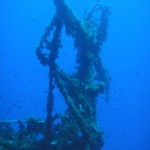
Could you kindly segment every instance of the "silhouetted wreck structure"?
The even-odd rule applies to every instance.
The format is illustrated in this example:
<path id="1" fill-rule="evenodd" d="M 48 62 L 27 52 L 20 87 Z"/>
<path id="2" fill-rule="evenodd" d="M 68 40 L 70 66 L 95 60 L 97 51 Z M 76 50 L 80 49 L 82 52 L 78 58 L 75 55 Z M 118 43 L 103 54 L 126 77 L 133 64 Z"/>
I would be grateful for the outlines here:
<path id="1" fill-rule="evenodd" d="M 50 24 L 46 29 L 36 50 L 36 54 L 42 65 L 49 67 L 49 88 L 47 102 L 47 116 L 45 122 L 31 118 L 24 122 L 19 121 L 13 122 L 19 124 L 19 130 L 16 134 L 11 127 L 11 122 L 0 122 L 0 148 L 7 150 L 100 150 L 103 145 L 103 140 L 102 133 L 97 124 L 96 111 L 97 97 L 99 93 L 109 92 L 109 78 L 105 69 L 103 66 L 100 56 L 101 48 L 107 37 L 108 17 L 110 13 L 110 8 L 99 4 L 95 5 L 84 21 L 84 25 L 78 20 L 63 0 L 53 0 L 56 7 L 56 12 Z M 76 72 L 70 74 L 62 70 L 56 62 L 59 53 L 59 49 L 62 48 L 61 40 L 62 30 L 64 26 L 66 35 L 72 37 L 74 40 L 74 47 L 77 51 L 76 62 Z M 67 108 L 64 114 L 57 113 L 53 116 L 54 102 L 58 100 L 54 98 L 54 90 L 56 86 L 58 88 L 64 98 L 67 105 Z M 101 16 L 98 21 L 99 23 L 95 30 L 92 24 L 92 13 L 96 10 L 100 11 Z M 45 53 L 45 48 L 48 53 Z M 42 138 L 38 137 L 42 136 Z"/>

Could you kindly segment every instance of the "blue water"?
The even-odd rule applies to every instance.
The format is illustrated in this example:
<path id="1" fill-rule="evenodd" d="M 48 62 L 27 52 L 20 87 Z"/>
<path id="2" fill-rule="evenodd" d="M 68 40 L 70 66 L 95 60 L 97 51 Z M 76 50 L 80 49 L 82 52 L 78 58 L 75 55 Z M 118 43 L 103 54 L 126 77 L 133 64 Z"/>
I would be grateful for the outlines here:
<path id="1" fill-rule="evenodd" d="M 150 150 L 150 108 L 150 69 L 148 69 L 150 65 L 150 22 L 149 18 L 150 10 L 150 3 L 146 0 L 141 1 L 117 0 L 101 0 L 102 4 L 112 7 L 112 14 L 109 20 L 108 37 L 102 48 L 102 57 L 104 65 L 106 66 L 112 79 L 110 89 L 109 101 L 107 104 L 102 96 L 98 99 L 97 110 L 98 122 L 101 128 L 104 132 L 104 136 L 105 144 L 102 150 Z M 45 107 L 48 87 L 48 67 L 43 67 L 39 62 L 35 54 L 35 50 L 45 29 L 48 25 L 54 14 L 55 10 L 52 0 L 14 0 L 12 1 L 6 0 L 4 1 L 0 1 L 0 120 L 11 119 L 24 119 L 30 116 L 39 117 L 45 120 L 46 111 Z M 72 10 L 81 20 L 84 15 L 84 10 L 89 10 L 96 1 L 97 0 L 66 0 Z M 72 55 L 70 48 L 72 48 L 71 43 L 66 47 L 67 55 L 65 52 L 64 55 L 65 61 L 60 59 L 60 64 L 66 71 L 73 71 L 72 62 Z M 55 111 L 63 112 L 65 105 L 63 100 L 55 103 Z M 57 94 L 56 90 L 56 98 L 61 99 L 61 95 Z M 64 43 L 67 42 L 67 37 L 64 35 Z M 72 63 L 66 63 L 66 61 L 70 61 Z"/>

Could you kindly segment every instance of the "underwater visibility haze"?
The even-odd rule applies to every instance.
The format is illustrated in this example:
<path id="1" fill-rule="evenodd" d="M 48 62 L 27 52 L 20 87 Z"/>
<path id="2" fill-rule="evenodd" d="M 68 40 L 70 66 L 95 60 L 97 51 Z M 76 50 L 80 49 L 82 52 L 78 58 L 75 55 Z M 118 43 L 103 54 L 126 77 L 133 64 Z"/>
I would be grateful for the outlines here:
<path id="1" fill-rule="evenodd" d="M 150 10 L 150 3 L 146 0 L 142 1 L 96 0 L 34 0 L 30 1 L 26 0 L 19 0 L 7 1 L 0 1 L 0 16 L 1 20 L 0 27 L 0 65 L 1 69 L 0 74 L 0 149 L 41 150 L 113 150 L 150 150 L 150 86 L 150 73 L 149 69 L 150 63 L 150 22 L 149 18 Z"/>

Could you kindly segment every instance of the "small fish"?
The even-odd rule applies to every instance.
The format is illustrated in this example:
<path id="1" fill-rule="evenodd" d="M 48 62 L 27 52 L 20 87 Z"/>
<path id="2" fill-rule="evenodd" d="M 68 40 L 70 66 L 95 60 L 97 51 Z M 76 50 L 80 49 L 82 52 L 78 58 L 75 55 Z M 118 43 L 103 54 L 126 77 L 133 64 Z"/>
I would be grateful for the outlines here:
<path id="1" fill-rule="evenodd" d="M 50 145 L 51 144 L 52 145 L 56 145 L 57 143 L 56 139 L 55 141 L 51 141 Z"/>

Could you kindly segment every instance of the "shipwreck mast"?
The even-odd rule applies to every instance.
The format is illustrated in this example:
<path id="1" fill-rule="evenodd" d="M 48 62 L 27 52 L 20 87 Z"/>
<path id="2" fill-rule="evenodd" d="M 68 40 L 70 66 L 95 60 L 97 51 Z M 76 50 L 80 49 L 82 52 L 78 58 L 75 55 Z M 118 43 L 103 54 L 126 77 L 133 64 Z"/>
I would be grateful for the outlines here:
<path id="1" fill-rule="evenodd" d="M 47 101 L 47 115 L 45 124 L 45 140 L 49 145 L 50 149 L 63 150 L 63 149 L 67 150 L 99 150 L 103 144 L 103 140 L 101 132 L 98 127 L 96 117 L 96 98 L 98 94 L 108 90 L 109 86 L 109 81 L 108 76 L 104 68 L 100 57 L 100 53 L 103 42 L 105 42 L 107 36 L 108 18 L 110 11 L 109 7 L 101 6 L 103 5 L 97 5 L 93 8 L 86 21 L 86 23 L 90 23 L 93 11 L 97 10 L 101 11 L 101 15 L 98 26 L 94 34 L 90 33 L 88 28 L 82 25 L 81 23 L 75 16 L 64 1 L 65 0 L 53 0 L 56 7 L 56 12 L 50 24 L 46 29 L 36 50 L 37 57 L 44 66 L 47 65 L 49 68 L 49 89 Z M 56 62 L 61 44 L 61 32 L 64 25 L 67 36 L 71 36 L 74 40 L 74 46 L 77 50 L 77 54 L 76 59 L 77 68 L 76 73 L 72 74 L 68 74 L 61 69 Z M 60 115 L 56 114 L 54 117 L 52 114 L 53 110 L 54 100 L 53 92 L 54 86 L 57 86 L 63 96 L 68 107 L 64 115 Z M 61 122 L 55 125 L 54 121 L 61 118 Z M 47 50 L 48 54 L 43 53 L 43 49 Z M 48 36 L 52 36 L 53 37 L 49 40 Z"/>

